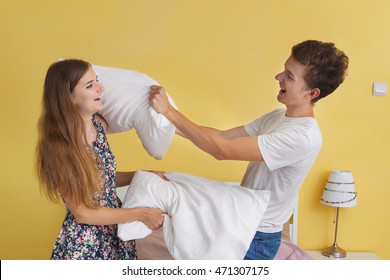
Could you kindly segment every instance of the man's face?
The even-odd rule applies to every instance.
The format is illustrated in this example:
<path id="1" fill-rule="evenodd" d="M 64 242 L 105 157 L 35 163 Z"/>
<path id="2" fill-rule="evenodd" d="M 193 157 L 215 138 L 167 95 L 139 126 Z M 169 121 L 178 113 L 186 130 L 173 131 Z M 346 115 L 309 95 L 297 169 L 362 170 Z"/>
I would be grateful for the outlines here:
<path id="1" fill-rule="evenodd" d="M 307 94 L 311 91 L 304 79 L 306 72 L 306 66 L 297 61 L 296 59 L 290 56 L 285 63 L 285 70 L 275 76 L 275 79 L 279 81 L 280 89 L 279 93 L 277 97 L 278 101 L 288 106 L 299 106 L 300 104 L 310 102 L 307 97 Z"/>

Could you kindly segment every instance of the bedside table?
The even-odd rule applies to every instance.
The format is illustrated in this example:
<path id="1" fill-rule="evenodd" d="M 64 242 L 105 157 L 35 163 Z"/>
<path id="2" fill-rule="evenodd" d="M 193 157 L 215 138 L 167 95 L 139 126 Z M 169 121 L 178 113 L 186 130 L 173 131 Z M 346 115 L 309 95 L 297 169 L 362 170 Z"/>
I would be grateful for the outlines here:
<path id="1" fill-rule="evenodd" d="M 346 257 L 342 258 L 337 258 L 329 257 L 322 255 L 321 251 L 305 251 L 312 256 L 314 260 L 380 260 L 380 259 L 375 253 L 371 252 L 347 252 L 347 253 Z"/>

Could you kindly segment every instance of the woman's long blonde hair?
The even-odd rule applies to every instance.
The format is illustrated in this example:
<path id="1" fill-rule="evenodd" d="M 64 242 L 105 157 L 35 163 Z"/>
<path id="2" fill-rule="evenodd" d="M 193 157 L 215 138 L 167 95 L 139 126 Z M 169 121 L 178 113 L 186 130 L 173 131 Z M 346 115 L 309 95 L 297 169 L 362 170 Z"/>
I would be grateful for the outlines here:
<path id="1" fill-rule="evenodd" d="M 84 123 L 71 96 L 74 89 L 91 65 L 87 62 L 80 60 L 72 59 L 53 63 L 48 69 L 44 84 L 42 104 L 42 112 L 38 124 L 38 131 L 39 137 L 36 149 L 36 170 L 41 190 L 54 202 L 59 202 L 63 196 L 70 196 L 75 204 L 84 203 L 87 207 L 96 208 L 95 197 L 100 185 L 100 177 L 95 153 L 86 141 L 86 131 Z"/>

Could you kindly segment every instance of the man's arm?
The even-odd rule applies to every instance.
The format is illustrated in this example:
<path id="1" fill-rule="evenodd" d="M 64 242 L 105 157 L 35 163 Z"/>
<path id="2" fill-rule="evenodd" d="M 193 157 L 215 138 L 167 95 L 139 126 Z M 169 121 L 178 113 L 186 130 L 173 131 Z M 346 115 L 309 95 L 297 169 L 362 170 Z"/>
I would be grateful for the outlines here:
<path id="1" fill-rule="evenodd" d="M 241 126 L 226 130 L 221 130 L 209 127 L 201 126 L 205 129 L 216 134 L 217 134 L 227 140 L 230 140 L 241 137 L 249 136 L 244 127 L 245 126 Z M 186 137 L 180 131 L 177 127 L 176 130 L 176 134 L 181 135 L 179 136 Z"/>
<path id="2" fill-rule="evenodd" d="M 150 103 L 156 111 L 164 115 L 178 130 L 185 137 L 195 144 L 199 148 L 208 153 L 219 160 L 233 160 L 256 161 L 262 161 L 263 159 L 260 150 L 259 150 L 257 137 L 248 136 L 243 126 L 224 131 L 219 130 L 207 127 L 200 126 L 192 122 L 181 113 L 171 106 L 168 100 L 164 89 L 159 86 L 152 86 L 150 93 Z"/>

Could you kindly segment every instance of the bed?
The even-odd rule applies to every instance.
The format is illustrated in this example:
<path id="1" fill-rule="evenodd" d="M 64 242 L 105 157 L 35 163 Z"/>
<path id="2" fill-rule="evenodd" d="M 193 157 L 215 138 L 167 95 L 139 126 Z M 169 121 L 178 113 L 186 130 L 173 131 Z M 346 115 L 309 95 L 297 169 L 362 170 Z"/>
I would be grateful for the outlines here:
<path id="1" fill-rule="evenodd" d="M 182 257 L 174 258 L 170 252 L 173 252 L 172 247 L 172 242 L 165 243 L 163 228 L 152 232 L 150 231 L 136 239 L 138 255 L 140 260 L 164 260 L 183 259 Z M 298 202 L 296 202 L 296 206 L 289 221 L 284 225 L 281 245 L 275 259 L 278 260 L 308 260 L 312 259 L 310 255 L 297 245 L 298 206 Z M 128 191 L 128 187 L 117 188 L 118 197 L 123 201 L 127 199 L 129 195 Z M 162 190 L 160 186 L 155 187 L 157 181 L 150 182 L 150 178 L 148 178 L 149 185 L 153 185 L 153 188 Z M 175 181 L 176 177 L 181 175 L 167 173 Z M 227 182 L 228 186 L 234 185 L 238 187 L 239 183 Z M 150 175 L 139 171 L 135 174 L 141 174 L 144 176 L 152 176 Z M 186 242 L 189 239 L 180 237 L 182 241 Z M 138 181 L 138 185 L 143 184 L 143 186 L 145 181 Z M 139 194 L 134 192 L 130 195 L 137 195 Z M 165 184 L 162 188 L 167 191 Z M 120 225 L 118 235 L 121 230 Z M 166 231 L 167 233 L 167 228 L 164 224 Z M 141 222 L 143 227 L 145 227 Z M 175 251 L 175 256 L 177 256 Z"/>

